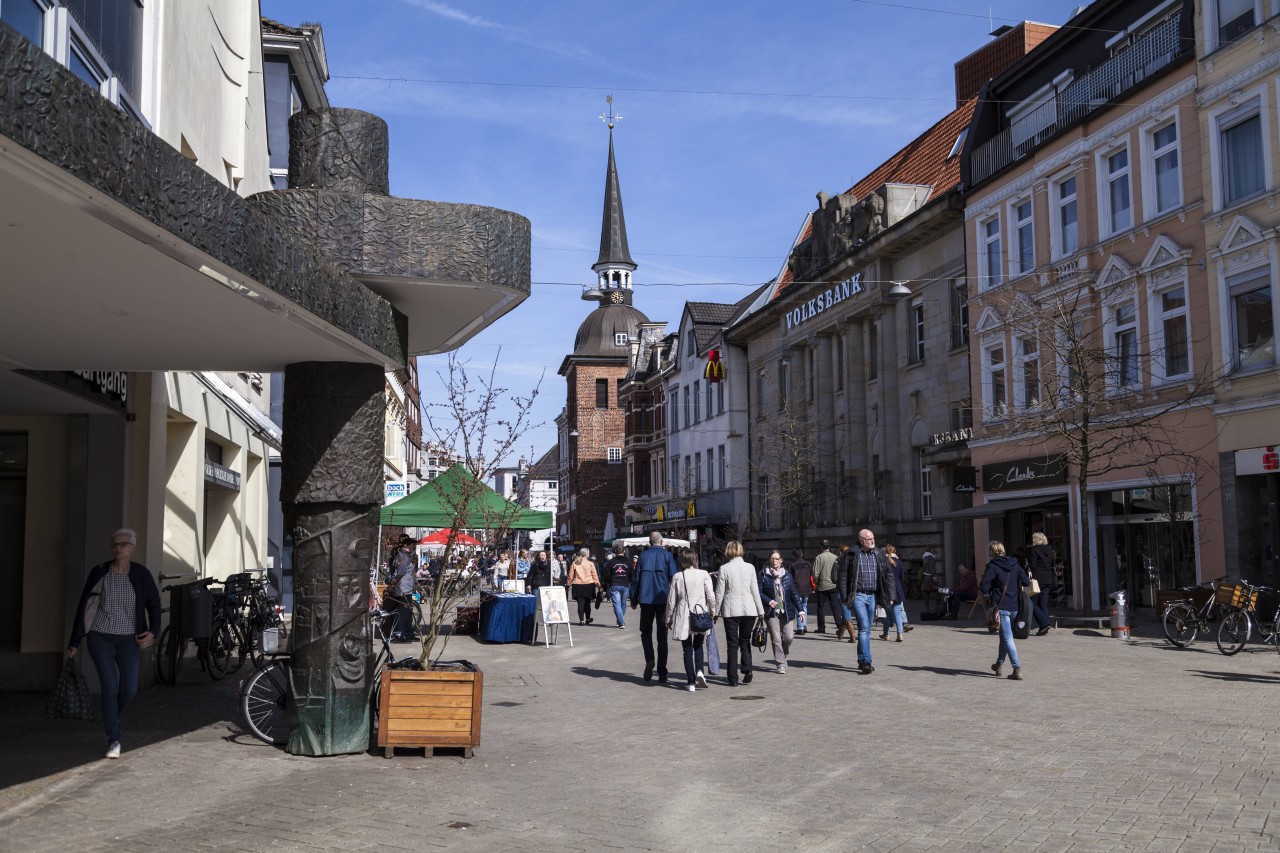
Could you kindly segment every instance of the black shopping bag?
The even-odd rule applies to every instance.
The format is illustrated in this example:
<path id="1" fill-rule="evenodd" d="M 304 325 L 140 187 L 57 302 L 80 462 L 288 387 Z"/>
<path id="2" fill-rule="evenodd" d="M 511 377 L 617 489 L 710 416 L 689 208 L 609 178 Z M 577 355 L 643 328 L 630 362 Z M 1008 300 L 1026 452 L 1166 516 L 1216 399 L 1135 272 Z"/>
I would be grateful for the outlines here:
<path id="1" fill-rule="evenodd" d="M 50 693 L 46 708 L 46 716 L 55 719 L 67 719 L 92 721 L 95 716 L 92 700 L 85 677 L 81 671 L 75 658 L 67 657 Z"/>

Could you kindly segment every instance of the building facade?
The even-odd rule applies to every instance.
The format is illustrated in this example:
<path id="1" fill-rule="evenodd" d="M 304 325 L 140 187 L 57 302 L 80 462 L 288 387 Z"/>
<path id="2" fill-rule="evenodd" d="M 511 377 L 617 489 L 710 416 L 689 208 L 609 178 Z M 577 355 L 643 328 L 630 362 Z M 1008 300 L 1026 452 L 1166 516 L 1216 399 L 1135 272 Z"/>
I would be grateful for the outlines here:
<path id="1" fill-rule="evenodd" d="M 1222 481 L 1223 563 L 1229 572 L 1271 586 L 1280 585 L 1280 402 L 1280 374 L 1277 370 L 1275 333 L 1280 324 L 1277 277 L 1280 272 L 1276 195 L 1280 187 L 1280 142 L 1276 124 L 1280 111 L 1280 6 L 1272 2 L 1238 2 L 1207 0 L 1198 4 L 1195 25 L 1198 82 L 1194 111 L 1183 111 L 1184 124 L 1195 124 L 1202 140 L 1200 161 L 1186 160 L 1189 180 L 1204 202 L 1197 214 L 1203 224 L 1207 263 L 1209 339 L 1204 347 L 1227 380 L 1218 386 L 1214 410 Z"/>
<path id="2" fill-rule="evenodd" d="M 1032 532 L 1043 532 L 1067 568 L 1068 590 L 1076 607 L 1101 607 L 1106 593 L 1125 588 L 1133 605 L 1154 606 L 1162 592 L 1221 575 L 1222 513 L 1213 409 L 1216 386 L 1202 219 L 1209 204 L 1199 182 L 1203 132 L 1196 118 L 1192 2 L 1095 2 L 987 87 L 976 113 L 967 154 L 965 215 L 972 297 L 973 464 L 979 471 L 972 509 L 957 515 L 975 519 L 975 541 L 1002 540 L 1012 547 L 1029 545 Z"/>

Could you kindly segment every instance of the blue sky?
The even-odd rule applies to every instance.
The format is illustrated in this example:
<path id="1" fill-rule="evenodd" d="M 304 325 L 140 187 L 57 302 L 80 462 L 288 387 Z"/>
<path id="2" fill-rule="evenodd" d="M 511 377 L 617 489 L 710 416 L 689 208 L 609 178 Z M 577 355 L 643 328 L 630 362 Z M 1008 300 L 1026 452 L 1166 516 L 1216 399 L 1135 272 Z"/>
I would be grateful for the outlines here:
<path id="1" fill-rule="evenodd" d="M 599 117 L 611 92 L 619 121 L 615 143 L 630 246 L 635 262 L 635 305 L 651 319 L 677 324 L 685 300 L 734 302 L 776 275 L 817 191 L 842 192 L 954 107 L 954 62 L 988 42 L 992 28 L 1026 19 L 1061 25 L 1079 3 L 1068 0 L 995 0 L 987 5 L 943 0 L 800 2 L 650 2 L 399 0 L 261 0 L 262 14 L 288 24 L 323 23 L 331 77 L 327 89 L 333 105 L 367 110 L 387 120 L 391 137 L 391 192 L 405 197 L 489 205 L 521 213 L 532 221 L 532 296 L 460 350 L 477 368 L 491 365 L 501 346 L 499 382 L 525 395 L 545 371 L 535 415 L 540 424 L 522 443 L 535 458 L 555 442 L 553 419 L 564 404 L 565 382 L 556 373 L 581 321 L 595 305 L 579 299 L 598 251 L 608 132 Z M 421 360 L 423 400 L 438 395 L 440 356 Z"/>

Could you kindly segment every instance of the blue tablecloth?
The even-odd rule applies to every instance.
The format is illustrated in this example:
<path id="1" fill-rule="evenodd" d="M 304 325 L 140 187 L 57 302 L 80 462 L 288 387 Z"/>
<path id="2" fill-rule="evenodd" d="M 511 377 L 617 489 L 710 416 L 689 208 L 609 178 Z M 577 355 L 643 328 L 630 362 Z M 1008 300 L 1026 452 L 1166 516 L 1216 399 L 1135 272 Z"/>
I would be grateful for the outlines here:
<path id="1" fill-rule="evenodd" d="M 481 638 L 485 641 L 499 643 L 532 642 L 537 599 L 534 595 L 510 593 L 481 593 L 479 628 Z"/>

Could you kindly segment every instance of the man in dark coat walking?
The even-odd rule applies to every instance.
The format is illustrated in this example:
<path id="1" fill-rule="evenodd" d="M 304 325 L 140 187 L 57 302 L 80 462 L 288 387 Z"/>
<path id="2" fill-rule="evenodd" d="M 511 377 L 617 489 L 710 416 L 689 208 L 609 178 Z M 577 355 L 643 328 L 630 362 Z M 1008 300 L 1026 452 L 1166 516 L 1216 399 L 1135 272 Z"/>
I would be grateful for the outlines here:
<path id="1" fill-rule="evenodd" d="M 641 552 L 630 585 L 629 598 L 631 609 L 640 608 L 640 633 L 645 660 L 644 681 L 651 680 L 656 665 L 659 682 L 666 683 L 668 675 L 667 665 L 668 657 L 665 609 L 671 581 L 678 571 L 674 558 L 661 544 L 663 538 L 661 532 L 653 531 L 650 535 L 650 546 Z M 657 635 L 656 655 L 653 634 L 656 622 Z"/>

